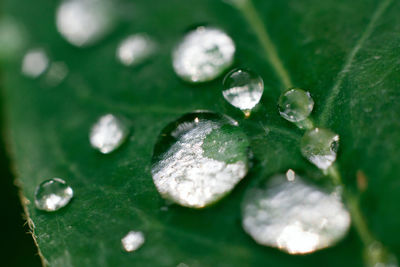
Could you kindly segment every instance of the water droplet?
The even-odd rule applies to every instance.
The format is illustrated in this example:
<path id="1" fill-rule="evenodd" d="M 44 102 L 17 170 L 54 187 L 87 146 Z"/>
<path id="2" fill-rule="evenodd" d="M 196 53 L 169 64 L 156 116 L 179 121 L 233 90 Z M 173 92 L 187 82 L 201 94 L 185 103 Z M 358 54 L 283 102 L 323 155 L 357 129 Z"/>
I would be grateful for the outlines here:
<path id="1" fill-rule="evenodd" d="M 54 178 L 45 181 L 40 184 L 36 189 L 35 194 L 35 204 L 38 209 L 50 212 L 50 211 L 54 211 L 58 210 L 63 207 L 64 207 L 69 203 L 73 196 L 73 191 L 71 187 L 67 185 L 65 181 L 59 178 Z"/>
<path id="2" fill-rule="evenodd" d="M 22 63 L 22 73 L 27 76 L 31 78 L 36 78 L 46 71 L 47 67 L 48 69 L 49 61 L 48 56 L 44 50 L 40 48 L 35 48 L 37 49 L 32 49 L 27 52 L 24 57 Z"/>
<path id="3" fill-rule="evenodd" d="M 302 121 L 308 117 L 312 111 L 314 106 L 314 102 L 309 92 L 299 89 L 295 88 L 289 90 L 285 92 L 280 96 L 278 104 L 280 115 L 287 120 L 293 122 L 297 122 Z"/>
<path id="4" fill-rule="evenodd" d="M 121 239 L 121 242 L 123 247 L 125 251 L 130 252 L 136 251 L 139 248 L 144 244 L 145 240 L 144 234 L 141 232 L 130 231 L 126 236 Z"/>
<path id="5" fill-rule="evenodd" d="M 52 87 L 59 85 L 66 77 L 68 73 L 68 68 L 66 64 L 62 62 L 52 62 L 46 75 L 46 84 Z"/>
<path id="6" fill-rule="evenodd" d="M 225 77 L 223 83 L 224 90 L 222 92 L 225 99 L 232 105 L 244 111 L 250 111 L 253 107 L 257 105 L 261 98 L 263 93 L 264 87 L 263 79 L 256 73 L 250 70 L 242 69 L 235 69 L 228 73 Z"/>
<path id="7" fill-rule="evenodd" d="M 301 151 L 303 155 L 307 159 L 319 168 L 324 170 L 330 167 L 336 159 L 339 143 L 339 135 L 327 129 L 316 128 L 306 132 L 301 140 Z"/>
<path id="8" fill-rule="evenodd" d="M 164 197 L 184 206 L 195 208 L 202 208 L 217 201 L 230 192 L 234 187 L 246 174 L 248 170 L 248 152 L 249 142 L 246 136 L 231 118 L 207 111 L 190 113 L 169 124 L 161 133 L 154 150 L 152 169 L 153 180 L 160 194 Z"/>
<path id="9" fill-rule="evenodd" d="M 123 65 L 128 66 L 134 66 L 138 65 L 142 63 L 154 53 L 156 49 L 156 44 L 154 40 L 145 34 L 133 34 L 124 39 L 119 45 L 117 49 L 117 58 Z"/>
<path id="10" fill-rule="evenodd" d="M 106 36 L 113 28 L 115 20 L 114 10 L 111 1 L 103 0 L 64 0 L 57 9 L 56 20 L 57 29 L 64 38 L 71 44 L 79 47 L 92 45 Z"/>
<path id="11" fill-rule="evenodd" d="M 93 148 L 98 149 L 102 154 L 107 154 L 112 152 L 122 145 L 122 144 L 126 139 L 129 133 L 129 129 L 122 120 L 111 114 L 107 114 L 99 118 L 99 119 L 93 126 L 90 132 L 90 142 Z"/>
<path id="12" fill-rule="evenodd" d="M 0 61 L 6 61 L 11 60 L 17 58 L 20 54 L 25 46 L 26 40 L 26 33 L 22 26 L 18 23 L 11 17 L 6 16 L 1 18 L 0 19 Z"/>
<path id="13" fill-rule="evenodd" d="M 247 192 L 244 200 L 242 209 L 243 217 L 242 223 L 245 231 L 259 244 L 278 248 L 291 254 L 299 254 L 310 253 L 317 250 L 331 246 L 344 237 L 350 226 L 350 215 L 339 198 L 334 194 L 329 194 L 319 189 L 312 185 L 306 183 L 298 176 L 292 181 L 287 181 L 285 175 L 277 175 L 272 178 L 262 186 L 252 189 Z"/>
<path id="14" fill-rule="evenodd" d="M 366 247 L 366 248 L 364 252 L 366 267 L 399 267 L 398 262 L 396 256 L 388 251 L 382 244 L 378 242 L 375 242 Z"/>
<path id="15" fill-rule="evenodd" d="M 235 51 L 235 45 L 231 38 L 226 33 L 219 29 L 210 27 L 201 26 L 186 34 L 183 39 L 176 48 L 173 53 L 173 66 L 177 75 L 184 80 L 192 83 L 210 81 L 216 78 L 232 65 Z"/>

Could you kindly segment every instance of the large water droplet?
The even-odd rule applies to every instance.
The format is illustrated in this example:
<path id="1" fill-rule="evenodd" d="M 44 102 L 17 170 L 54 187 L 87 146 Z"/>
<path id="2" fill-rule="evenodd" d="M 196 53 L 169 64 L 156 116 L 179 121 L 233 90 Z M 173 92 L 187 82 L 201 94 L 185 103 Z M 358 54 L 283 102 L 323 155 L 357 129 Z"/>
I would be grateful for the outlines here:
<path id="1" fill-rule="evenodd" d="M 223 83 L 224 90 L 222 92 L 224 97 L 229 103 L 238 108 L 246 112 L 250 111 L 253 107 L 257 105 L 260 100 L 263 93 L 264 87 L 263 79 L 256 73 L 250 70 L 242 69 L 235 69 L 228 73 L 225 77 Z"/>
<path id="2" fill-rule="evenodd" d="M 69 203 L 73 196 L 73 191 L 71 187 L 67 185 L 65 181 L 59 178 L 55 178 L 44 181 L 36 188 L 35 195 L 35 204 L 38 209 L 46 211 L 55 211 L 65 206 Z"/>
<path id="3" fill-rule="evenodd" d="M 189 32 L 177 46 L 173 53 L 173 66 L 175 71 L 179 77 L 188 82 L 206 82 L 214 79 L 223 73 L 226 69 L 230 67 L 233 62 L 235 50 L 235 45 L 231 38 L 226 33 L 219 29 L 210 27 L 201 26 L 192 31 Z"/>
<path id="4" fill-rule="evenodd" d="M 153 180 L 158 190 L 162 196 L 184 206 L 195 208 L 201 208 L 217 201 L 232 190 L 237 183 L 245 176 L 248 170 L 248 151 L 249 143 L 246 136 L 231 118 L 214 113 L 205 111 L 199 111 L 185 115 L 167 126 L 161 133 L 154 150 L 152 169 Z"/>
<path id="5" fill-rule="evenodd" d="M 56 21 L 57 28 L 61 35 L 70 43 L 78 47 L 91 45 L 97 42 L 110 32 L 114 26 L 115 18 L 113 7 L 111 1 L 103 0 L 64 0 L 57 10 Z"/>
<path id="6" fill-rule="evenodd" d="M 123 247 L 125 251 L 130 252 L 136 251 L 139 248 L 144 244 L 145 240 L 144 234 L 142 232 L 130 231 L 126 236 L 121 239 L 121 242 Z"/>
<path id="7" fill-rule="evenodd" d="M 49 61 L 48 56 L 44 50 L 40 48 L 35 48 L 37 49 L 32 49 L 27 52 L 24 57 L 22 61 L 22 73 L 27 76 L 31 78 L 36 78 L 46 71 L 47 67 L 48 69 Z"/>
<path id="8" fill-rule="evenodd" d="M 122 145 L 122 144 L 126 139 L 130 131 L 124 121 L 111 114 L 107 114 L 99 118 L 99 119 L 93 126 L 90 132 L 90 142 L 93 148 L 99 150 L 102 154 L 107 154 L 112 152 Z"/>
<path id="9" fill-rule="evenodd" d="M 123 65 L 128 66 L 135 66 L 142 63 L 154 53 L 156 48 L 156 44 L 154 40 L 145 34 L 133 34 L 124 39 L 119 45 L 117 49 L 117 58 Z"/>
<path id="10" fill-rule="evenodd" d="M 301 140 L 301 151 L 303 155 L 307 159 L 319 168 L 324 170 L 330 167 L 336 159 L 339 142 L 339 135 L 329 130 L 320 128 L 316 128 L 306 132 Z"/>
<path id="11" fill-rule="evenodd" d="M 291 254 L 299 254 L 310 253 L 317 250 L 331 246 L 344 237 L 350 226 L 350 215 L 343 205 L 336 193 L 329 194 L 313 186 L 302 181 L 297 175 L 293 181 L 288 181 L 285 175 L 277 175 L 262 186 L 249 190 L 246 194 L 242 208 L 243 218 L 242 223 L 246 232 L 259 244 L 278 248 Z"/>
<path id="12" fill-rule="evenodd" d="M 295 88 L 289 90 L 285 92 L 280 96 L 278 104 L 280 115 L 287 120 L 293 122 L 297 122 L 302 121 L 308 117 L 312 111 L 314 106 L 314 102 L 309 92 L 299 89 Z"/>

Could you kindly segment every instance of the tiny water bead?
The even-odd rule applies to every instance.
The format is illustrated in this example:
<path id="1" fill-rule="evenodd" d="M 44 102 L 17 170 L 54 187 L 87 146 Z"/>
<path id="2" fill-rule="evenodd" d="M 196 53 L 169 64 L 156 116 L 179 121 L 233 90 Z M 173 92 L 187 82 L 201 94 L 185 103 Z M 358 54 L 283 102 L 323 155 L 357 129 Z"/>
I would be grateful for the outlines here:
<path id="1" fill-rule="evenodd" d="M 226 33 L 219 29 L 211 27 L 200 26 L 186 34 L 179 44 L 178 44 L 173 53 L 173 68 L 178 76 L 185 81 L 194 83 L 211 81 L 216 78 L 232 65 L 235 51 L 235 45 L 233 41 Z"/>
<path id="2" fill-rule="evenodd" d="M 134 66 L 138 65 L 142 63 L 154 53 L 156 49 L 156 44 L 154 40 L 145 34 L 133 34 L 124 39 L 119 45 L 117 49 L 117 58 L 123 65 L 128 66 Z"/>
<path id="3" fill-rule="evenodd" d="M 350 214 L 345 208 L 338 195 L 334 193 L 329 194 L 305 182 L 298 175 L 293 179 L 289 179 L 284 175 L 276 175 L 266 183 L 259 187 L 250 189 L 245 196 L 242 208 L 242 224 L 245 231 L 259 244 L 278 248 L 290 254 L 303 254 L 308 253 L 331 246 L 344 237 L 350 226 Z"/>
<path id="4" fill-rule="evenodd" d="M 45 72 L 48 67 L 49 63 L 49 60 L 47 55 L 43 48 L 36 48 L 28 51 L 23 58 L 21 70 L 24 75 L 31 78 L 36 78 L 40 76 L 41 74 Z"/>
<path id="5" fill-rule="evenodd" d="M 123 247 L 125 251 L 130 252 L 136 251 L 139 248 L 144 244 L 145 240 L 144 234 L 142 232 L 130 231 L 127 235 L 122 238 L 121 241 Z"/>
<path id="6" fill-rule="evenodd" d="M 129 130 L 127 126 L 124 121 L 118 118 L 112 114 L 106 114 L 98 119 L 98 120 L 93 126 L 90 132 L 90 142 L 92 147 L 100 151 L 101 153 L 106 154 L 110 153 L 114 151 L 121 146 L 126 139 L 129 134 Z"/>
<path id="7" fill-rule="evenodd" d="M 338 149 L 339 145 L 339 135 L 329 130 L 320 128 L 316 128 L 306 132 L 301 140 L 301 151 L 302 155 L 319 168 L 325 170 L 329 168 L 333 163 L 336 159 Z"/>
<path id="8" fill-rule="evenodd" d="M 115 16 L 111 1 L 103 0 L 64 0 L 57 9 L 56 18 L 56 25 L 59 32 L 67 41 L 73 45 L 80 47 L 92 45 L 107 35 L 112 29 L 115 23 Z"/>
<path id="9" fill-rule="evenodd" d="M 309 92 L 307 92 L 301 89 L 294 88 L 289 90 L 285 92 L 280 96 L 278 104 L 279 110 L 280 115 L 287 120 L 293 122 L 297 122 L 305 120 L 309 116 L 312 111 L 314 106 L 314 102 Z"/>
<path id="10" fill-rule="evenodd" d="M 262 96 L 264 90 L 264 86 L 263 79 L 256 73 L 250 70 L 244 69 L 234 69 L 225 76 L 223 83 L 223 89 L 222 93 L 224 97 L 229 103 L 235 107 L 240 109 L 245 112 L 249 111 L 258 104 Z"/>
<path id="11" fill-rule="evenodd" d="M 206 111 L 198 111 L 185 115 L 166 126 L 160 135 L 155 146 L 152 163 L 152 172 L 153 180 L 159 193 L 165 198 L 186 207 L 197 208 L 202 208 L 217 201 L 230 192 L 241 179 L 248 173 L 248 154 L 249 142 L 246 136 L 232 119 L 226 116 Z"/>
<path id="12" fill-rule="evenodd" d="M 46 75 L 46 81 L 47 85 L 53 87 L 59 85 L 67 76 L 69 71 L 67 65 L 63 62 L 52 62 Z"/>
<path id="13" fill-rule="evenodd" d="M 67 185 L 65 181 L 59 178 L 53 178 L 43 182 L 36 188 L 35 195 L 35 204 L 36 208 L 42 210 L 50 212 L 58 210 L 65 206 L 69 203 L 73 196 L 73 191 L 71 187 Z"/>

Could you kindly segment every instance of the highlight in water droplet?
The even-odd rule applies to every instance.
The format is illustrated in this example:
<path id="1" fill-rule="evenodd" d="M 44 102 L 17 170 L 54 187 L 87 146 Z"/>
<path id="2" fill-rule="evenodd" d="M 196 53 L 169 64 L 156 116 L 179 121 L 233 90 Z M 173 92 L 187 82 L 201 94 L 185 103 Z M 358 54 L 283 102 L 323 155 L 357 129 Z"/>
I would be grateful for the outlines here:
<path id="1" fill-rule="evenodd" d="M 144 234 L 142 232 L 130 231 L 126 236 L 121 239 L 121 242 L 123 247 L 125 251 L 130 252 L 136 251 L 139 248 L 144 244 L 145 240 Z"/>
<path id="2" fill-rule="evenodd" d="M 80 47 L 92 45 L 106 36 L 113 29 L 115 22 L 115 16 L 113 7 L 111 1 L 103 0 L 64 0 L 57 9 L 56 18 L 56 25 L 59 32 L 67 41 L 73 45 Z"/>
<path id="3" fill-rule="evenodd" d="M 152 55 L 155 51 L 157 46 L 154 40 L 146 34 L 140 33 L 138 34 L 134 34 L 129 36 L 123 40 L 119 45 L 117 49 L 117 58 L 123 65 L 128 66 L 136 66 L 142 63 Z"/>
<path id="4" fill-rule="evenodd" d="M 36 187 L 35 194 L 35 204 L 36 208 L 42 210 L 50 212 L 58 210 L 65 206 L 69 203 L 73 196 L 73 191 L 71 187 L 67 185 L 65 181 L 59 178 L 53 178 L 43 182 L 38 186 Z"/>
<path id="5" fill-rule="evenodd" d="M 25 55 L 22 61 L 22 65 L 21 69 L 23 74 L 31 78 L 36 78 L 40 76 L 41 74 L 45 72 L 48 67 L 49 63 L 49 60 L 47 55 L 43 48 L 36 48 L 28 51 Z"/>
<path id="6" fill-rule="evenodd" d="M 248 170 L 248 154 L 249 142 L 246 136 L 231 118 L 207 111 L 199 111 L 187 114 L 166 126 L 160 135 L 154 149 L 152 164 L 152 172 L 153 180 L 159 192 L 164 198 L 169 199 L 183 206 L 194 208 L 202 208 L 219 200 L 231 191 L 235 186 L 246 174 Z"/>
<path id="7" fill-rule="evenodd" d="M 223 83 L 223 89 L 222 93 L 225 99 L 232 105 L 240 109 L 245 112 L 250 112 L 259 102 L 262 96 L 264 90 L 264 86 L 263 79 L 256 73 L 250 70 L 246 69 L 234 69 L 225 76 Z"/>
<path id="8" fill-rule="evenodd" d="M 231 38 L 226 33 L 219 29 L 211 27 L 200 26 L 194 30 L 187 33 L 175 49 L 173 53 L 173 66 L 176 73 L 180 78 L 188 82 L 193 82 L 193 83 L 210 81 L 216 78 L 232 65 L 235 51 L 235 45 Z"/>
<path id="9" fill-rule="evenodd" d="M 242 222 L 244 230 L 259 244 L 278 248 L 290 254 L 301 254 L 310 253 L 333 245 L 344 237 L 350 226 L 350 216 L 343 204 L 336 194 L 329 194 L 305 182 L 298 176 L 292 181 L 288 181 L 285 175 L 277 175 L 261 186 L 251 189 L 246 193 L 242 208 Z"/>
<path id="10" fill-rule="evenodd" d="M 121 146 L 126 139 L 129 134 L 129 129 L 123 120 L 118 118 L 112 114 L 107 114 L 99 118 L 99 119 L 93 126 L 90 132 L 90 136 L 89 136 L 92 147 L 100 151 L 101 153 L 106 154 L 110 153 L 114 151 Z"/>
<path id="11" fill-rule="evenodd" d="M 280 115 L 287 120 L 293 122 L 297 122 L 305 120 L 309 116 L 312 111 L 314 106 L 314 102 L 309 92 L 297 88 L 293 88 L 285 92 L 280 96 L 278 104 L 279 110 Z"/>
<path id="12" fill-rule="evenodd" d="M 320 128 L 316 128 L 306 132 L 301 140 L 301 149 L 302 155 L 319 168 L 325 170 L 331 166 L 336 159 L 339 143 L 339 135 L 329 130 Z"/>

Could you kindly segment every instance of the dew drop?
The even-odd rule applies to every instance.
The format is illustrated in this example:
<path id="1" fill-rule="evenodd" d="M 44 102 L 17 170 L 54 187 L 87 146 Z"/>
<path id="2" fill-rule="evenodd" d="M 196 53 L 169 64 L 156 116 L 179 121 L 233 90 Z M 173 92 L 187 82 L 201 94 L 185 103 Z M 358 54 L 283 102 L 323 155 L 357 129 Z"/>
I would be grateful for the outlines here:
<path id="1" fill-rule="evenodd" d="M 178 76 L 185 81 L 194 83 L 211 81 L 216 78 L 232 65 L 235 51 L 235 45 L 231 38 L 226 33 L 219 29 L 211 27 L 200 26 L 186 34 L 173 52 L 173 68 Z"/>
<path id="2" fill-rule="evenodd" d="M 125 251 L 130 252 L 136 251 L 139 248 L 144 244 L 145 240 L 144 234 L 142 232 L 130 231 L 126 236 L 121 239 L 121 242 L 123 247 Z"/>
<path id="3" fill-rule="evenodd" d="M 231 105 L 244 111 L 245 112 L 249 111 L 258 104 L 261 98 L 263 93 L 264 87 L 263 79 L 256 73 L 250 70 L 244 69 L 235 69 L 228 73 L 225 77 L 223 83 L 223 89 L 222 93 L 224 97 Z"/>
<path id="4" fill-rule="evenodd" d="M 122 120 L 111 114 L 106 114 L 98 119 L 98 120 L 92 127 L 90 134 L 90 142 L 92 147 L 100 151 L 101 153 L 106 154 L 110 153 L 114 151 L 121 146 L 126 139 L 129 133 L 129 130 L 125 123 Z"/>
<path id="5" fill-rule="evenodd" d="M 113 8 L 110 1 L 104 0 L 64 0 L 57 9 L 56 18 L 56 22 L 57 28 L 60 33 L 67 41 L 73 45 L 80 47 L 92 45 L 103 38 L 113 29 L 115 22 L 115 17 Z"/>
<path id="6" fill-rule="evenodd" d="M 46 75 L 46 81 L 47 85 L 53 87 L 59 85 L 67 76 L 69 71 L 67 65 L 63 62 L 52 62 Z"/>
<path id="7" fill-rule="evenodd" d="M 245 231 L 259 244 L 278 248 L 290 254 L 301 254 L 310 253 L 323 248 L 331 246 L 344 237 L 350 226 L 350 216 L 343 204 L 336 194 L 329 194 L 312 185 L 306 183 L 298 176 L 292 181 L 288 181 L 285 175 L 276 175 L 266 183 L 259 187 L 250 189 L 246 194 L 242 208 L 242 224 Z"/>
<path id="8" fill-rule="evenodd" d="M 307 92 L 301 89 L 294 88 L 289 90 L 285 92 L 280 96 L 278 104 L 279 110 L 280 115 L 287 120 L 293 122 L 297 122 L 305 120 L 309 116 L 312 111 L 314 106 L 314 102 L 309 92 Z"/>
<path id="9" fill-rule="evenodd" d="M 134 34 L 129 36 L 123 40 L 122 40 L 117 49 L 117 58 L 123 65 L 128 66 L 134 66 L 138 65 L 142 63 L 154 53 L 156 49 L 156 44 L 154 40 L 147 35 L 139 33 L 140 34 Z"/>
<path id="10" fill-rule="evenodd" d="M 154 149 L 152 164 L 152 172 L 153 180 L 159 192 L 163 197 L 183 206 L 194 208 L 202 208 L 217 201 L 230 192 L 235 186 L 246 174 L 248 170 L 248 152 L 249 142 L 246 136 L 231 118 L 207 111 L 198 111 L 185 115 L 166 126 L 160 135 Z"/>
<path id="11" fill-rule="evenodd" d="M 67 185 L 65 181 L 59 178 L 53 178 L 43 182 L 36 188 L 35 195 L 35 202 L 36 208 L 42 210 L 50 212 L 58 210 L 65 206 L 69 203 L 73 196 L 73 191 L 71 187 Z"/>
<path id="12" fill-rule="evenodd" d="M 325 170 L 331 166 L 336 159 L 339 143 L 339 135 L 329 130 L 320 128 L 316 128 L 306 132 L 301 140 L 301 149 L 302 155 L 319 168 Z"/>
<path id="13" fill-rule="evenodd" d="M 45 72 L 48 67 L 49 63 L 49 60 L 47 55 L 43 48 L 36 48 L 28 51 L 25 55 L 22 61 L 22 73 L 26 76 L 32 78 L 36 78 L 40 76 L 41 74 Z"/>

